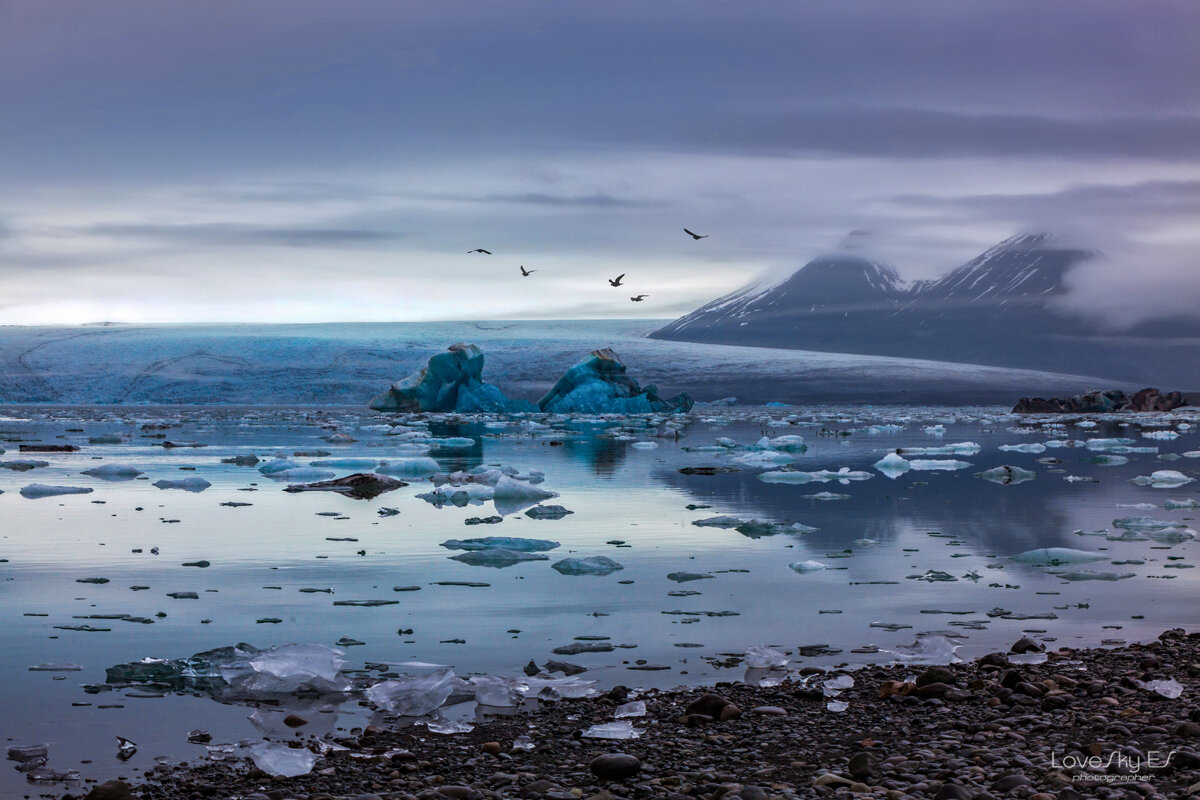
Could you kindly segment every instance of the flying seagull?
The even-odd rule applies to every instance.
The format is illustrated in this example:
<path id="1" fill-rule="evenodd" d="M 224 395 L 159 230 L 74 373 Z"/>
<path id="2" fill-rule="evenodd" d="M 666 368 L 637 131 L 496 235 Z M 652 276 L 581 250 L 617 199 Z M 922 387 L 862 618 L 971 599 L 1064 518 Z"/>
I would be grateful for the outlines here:
<path id="1" fill-rule="evenodd" d="M 644 300 L 649 295 L 643 294 L 639 294 L 641 295 L 630 297 L 631 301 L 636 302 L 640 302 Z"/>
<path id="2" fill-rule="evenodd" d="M 526 270 L 523 265 L 520 268 L 522 276 L 527 277 L 539 270 Z"/>
<path id="3" fill-rule="evenodd" d="M 625 276 L 625 273 L 622 273 L 614 279 L 609 279 L 610 285 L 614 287 L 618 287 L 622 285 L 622 280 Z"/>
<path id="4" fill-rule="evenodd" d="M 689 235 L 695 240 L 699 240 L 703 238 L 708 238 L 709 235 L 700 235 L 693 232 L 686 228 L 683 228 L 684 232 Z"/>
<path id="5" fill-rule="evenodd" d="M 489 255 L 493 253 L 488 250 L 481 248 L 477 248 L 466 252 L 471 253 L 480 253 Z"/>

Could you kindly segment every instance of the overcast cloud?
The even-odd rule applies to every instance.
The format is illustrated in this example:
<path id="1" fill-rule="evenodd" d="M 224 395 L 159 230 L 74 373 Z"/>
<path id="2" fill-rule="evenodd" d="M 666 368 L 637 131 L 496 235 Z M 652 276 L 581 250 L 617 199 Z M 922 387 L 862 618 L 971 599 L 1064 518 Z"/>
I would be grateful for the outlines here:
<path id="1" fill-rule="evenodd" d="M 940 274 L 1015 232 L 1048 230 L 1106 255 L 1072 277 L 1073 308 L 1127 322 L 1200 300 L 1200 5 L 1190 1 L 1059 0 L 795 2 L 360 2 L 341 4 L 304 0 L 88 3 L 41 0 L 0 7 L 0 323 L 72 323 L 105 319 L 259 321 L 677 315 L 762 274 L 784 274 L 863 229 L 856 246 L 914 279 Z M 630 291 L 612 290 L 604 279 L 623 271 Z M 693 242 L 684 226 L 712 237 Z M 519 265 L 540 271 L 522 279 Z"/>

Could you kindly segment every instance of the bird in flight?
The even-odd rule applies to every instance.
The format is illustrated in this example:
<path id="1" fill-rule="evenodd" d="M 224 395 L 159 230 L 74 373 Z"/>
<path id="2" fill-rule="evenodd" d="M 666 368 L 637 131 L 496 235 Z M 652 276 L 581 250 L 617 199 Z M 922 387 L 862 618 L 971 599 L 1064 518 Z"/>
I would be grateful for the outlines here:
<path id="1" fill-rule="evenodd" d="M 700 235 L 693 232 L 686 228 L 683 228 L 684 232 L 689 235 L 695 240 L 699 240 L 703 238 L 708 238 L 709 235 Z"/>
<path id="2" fill-rule="evenodd" d="M 520 269 L 522 276 L 527 277 L 539 270 L 528 270 L 522 265 Z"/>
<path id="3" fill-rule="evenodd" d="M 493 253 L 488 250 L 481 248 L 477 248 L 466 252 L 471 253 L 480 253 L 489 255 Z"/>
<path id="4" fill-rule="evenodd" d="M 648 295 L 644 294 L 640 294 L 629 299 L 633 302 L 640 302 L 644 300 Z"/>
<path id="5" fill-rule="evenodd" d="M 622 285 L 622 280 L 625 276 L 625 273 L 622 273 L 614 279 L 609 279 L 610 285 L 614 287 L 618 287 Z"/>

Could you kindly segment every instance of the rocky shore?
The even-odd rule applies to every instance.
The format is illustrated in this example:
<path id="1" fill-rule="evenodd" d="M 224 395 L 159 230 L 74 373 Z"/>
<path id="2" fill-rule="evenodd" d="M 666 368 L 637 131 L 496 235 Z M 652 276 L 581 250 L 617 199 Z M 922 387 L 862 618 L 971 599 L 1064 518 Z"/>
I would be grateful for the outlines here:
<path id="1" fill-rule="evenodd" d="M 588 726 L 613 721 L 615 708 L 633 698 L 622 686 L 594 698 L 544 703 L 535 711 L 490 718 L 467 733 L 438 736 L 421 727 L 371 726 L 329 741 L 347 748 L 324 753 L 309 775 L 274 779 L 245 761 L 155 767 L 131 787 L 115 781 L 75 793 L 90 800 L 192 800 L 198 798 L 261 800 L 497 800 L 504 798 L 559 800 L 632 798 L 726 800 L 845 797 L 975 799 L 1011 797 L 1032 799 L 1200 797 L 1200 633 L 1175 629 L 1148 643 L 1105 649 L 1051 651 L 1043 664 L 1010 663 L 1010 654 L 995 653 L 969 663 L 946 666 L 870 666 L 843 673 L 808 668 L 766 688 L 728 681 L 704 688 L 641 692 L 647 714 L 629 720 L 641 736 L 619 741 L 583 737 Z M 841 673 L 854 679 L 832 702 L 822 686 Z M 322 749 L 299 728 L 295 745 Z M 1013 651 L 1037 651 L 1038 644 L 1022 639 Z"/>

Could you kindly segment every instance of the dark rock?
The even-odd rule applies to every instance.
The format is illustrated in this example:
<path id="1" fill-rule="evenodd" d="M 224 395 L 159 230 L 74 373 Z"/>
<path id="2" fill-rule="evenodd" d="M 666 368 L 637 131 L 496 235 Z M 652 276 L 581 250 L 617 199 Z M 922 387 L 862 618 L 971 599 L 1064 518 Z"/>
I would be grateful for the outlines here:
<path id="1" fill-rule="evenodd" d="M 1008 775 L 1002 776 L 993 781 L 991 787 L 993 791 L 1005 793 L 1022 786 L 1031 786 L 1031 782 L 1025 775 L 1018 773 L 1014 773 Z"/>
<path id="2" fill-rule="evenodd" d="M 740 709 L 728 699 L 712 693 L 705 693 L 688 705 L 685 710 L 685 714 L 690 715 L 697 714 L 707 716 L 715 720 L 725 720 L 737 718 L 741 713 Z"/>
<path id="3" fill-rule="evenodd" d="M 1120 390 L 1094 391 L 1072 397 L 1046 399 L 1042 398 L 1021 398 L 1013 409 L 1013 413 L 1109 413 L 1119 411 L 1151 412 L 1170 411 L 1188 405 L 1187 399 L 1177 390 L 1162 395 L 1158 389 L 1147 387 L 1130 397 Z"/>
<path id="4" fill-rule="evenodd" d="M 975 793 L 962 786 L 955 784 L 945 784 L 937 792 L 934 796 L 934 800 L 971 800 L 975 797 Z"/>
<path id="5" fill-rule="evenodd" d="M 1016 654 L 1022 654 L 1032 652 L 1044 652 L 1045 648 L 1044 646 L 1027 637 L 1023 637 L 1012 645 L 1010 652 Z"/>
<path id="6" fill-rule="evenodd" d="M 602 780 L 618 781 L 627 779 L 637 774 L 641 767 L 641 761 L 637 757 L 624 753 L 607 753 L 595 757 L 589 763 L 589 770 L 598 778 Z"/>
<path id="7" fill-rule="evenodd" d="M 923 686 L 919 686 L 916 691 L 917 696 L 924 698 L 929 698 L 940 697 L 944 695 L 953 688 L 945 683 L 928 683 Z"/>
<path id="8" fill-rule="evenodd" d="M 873 767 L 872 760 L 869 753 L 865 752 L 860 752 L 850 758 L 848 766 L 848 771 L 851 777 L 857 780 L 864 780 L 873 774 Z"/>
<path id="9" fill-rule="evenodd" d="M 110 780 L 93 787 L 84 798 L 84 800 L 135 800 L 130 785 L 123 781 L 117 780 Z"/>
<path id="10" fill-rule="evenodd" d="M 956 676 L 955 672 L 945 667 L 939 666 L 933 666 L 926 670 L 917 677 L 915 681 L 918 688 L 933 683 L 940 683 L 952 685 L 956 683 Z"/>
<path id="11" fill-rule="evenodd" d="M 332 480 L 306 484 L 295 484 L 287 486 L 283 491 L 291 493 L 314 491 L 332 491 L 354 499 L 372 499 L 382 494 L 407 486 L 405 482 L 383 475 L 367 473 L 357 473 Z"/>

